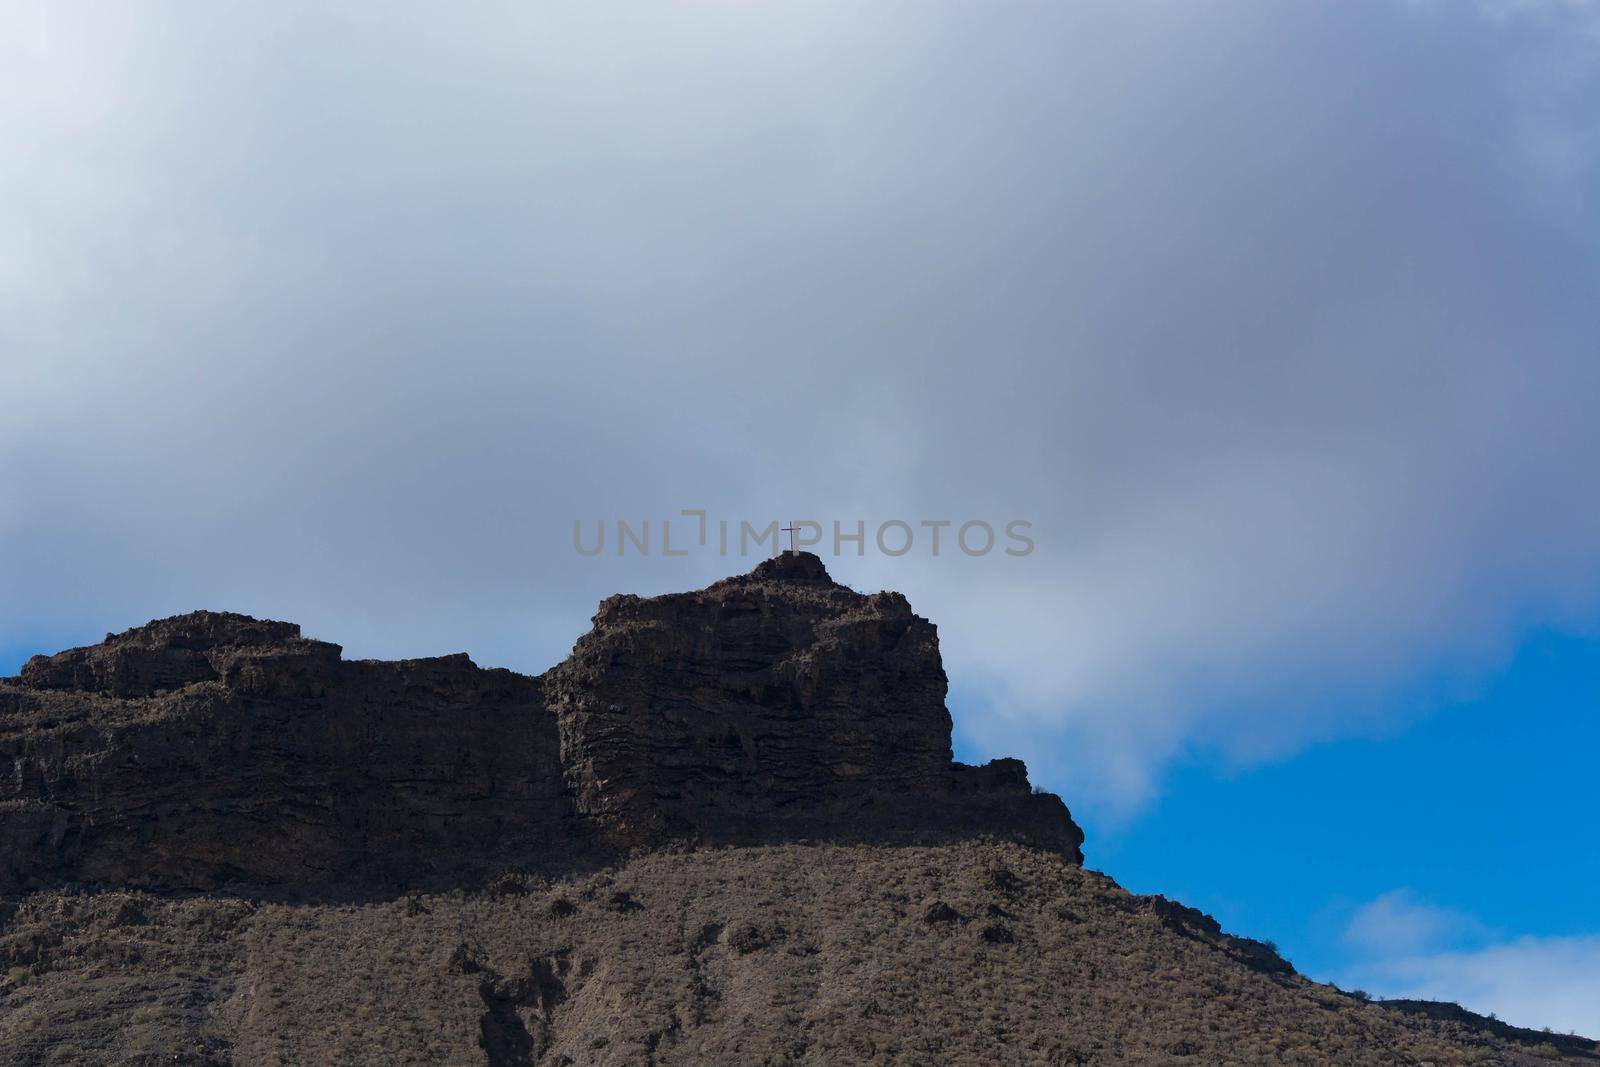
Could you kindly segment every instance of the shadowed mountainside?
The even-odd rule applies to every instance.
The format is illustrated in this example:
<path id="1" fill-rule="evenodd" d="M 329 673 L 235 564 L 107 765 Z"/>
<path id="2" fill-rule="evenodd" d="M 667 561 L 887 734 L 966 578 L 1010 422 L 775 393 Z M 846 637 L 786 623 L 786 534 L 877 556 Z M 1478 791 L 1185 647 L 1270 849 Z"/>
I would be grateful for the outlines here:
<path id="1" fill-rule="evenodd" d="M 980 768 L 952 763 L 943 673 L 934 628 L 895 593 L 859 594 L 831 581 L 815 555 L 783 556 L 701 591 L 655 598 L 609 597 L 568 660 L 538 678 L 479 668 L 465 654 L 398 662 L 342 661 L 339 646 L 302 637 L 296 625 L 207 611 L 156 621 L 92 646 L 34 658 L 0 692 L 0 753 L 15 769 L 0 789 L 0 890 L 89 881 L 160 888 L 207 888 L 236 883 L 379 890 L 471 876 L 506 863 L 543 864 L 674 842 L 725 843 L 982 829 L 1059 850 L 1077 860 L 1082 836 L 1057 797 L 1031 793 L 1022 764 L 1005 760 Z"/>

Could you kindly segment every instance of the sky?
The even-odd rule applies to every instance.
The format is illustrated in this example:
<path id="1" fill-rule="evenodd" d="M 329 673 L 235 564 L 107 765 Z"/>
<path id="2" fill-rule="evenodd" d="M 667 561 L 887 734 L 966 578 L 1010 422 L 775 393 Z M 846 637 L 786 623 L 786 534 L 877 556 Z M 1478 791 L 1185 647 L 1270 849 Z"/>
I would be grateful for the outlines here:
<path id="1" fill-rule="evenodd" d="M 1206 906 L 1237 931 L 1272 937 L 1309 973 L 1383 993 L 1443 996 L 1521 1023 L 1600 1033 L 1600 917 L 1592 909 L 1597 803 L 1580 785 L 1597 728 L 1600 603 L 1600 315 L 1600 5 L 1586 0 L 1073 3 L 358 5 L 6 4 L 0 24 L 0 666 L 199 606 L 288 619 L 362 657 L 469 652 L 481 663 L 537 672 L 562 659 L 603 595 L 693 588 L 754 564 L 754 556 L 577 553 L 572 524 L 688 520 L 864 522 L 867 551 L 823 552 L 836 576 L 862 589 L 898 588 L 939 625 L 962 758 L 1020 755 L 1089 828 L 1089 861 L 1130 884 Z M 1031 553 L 932 554 L 923 522 L 1028 522 Z M 872 532 L 897 519 L 918 536 L 905 556 L 878 552 Z"/>

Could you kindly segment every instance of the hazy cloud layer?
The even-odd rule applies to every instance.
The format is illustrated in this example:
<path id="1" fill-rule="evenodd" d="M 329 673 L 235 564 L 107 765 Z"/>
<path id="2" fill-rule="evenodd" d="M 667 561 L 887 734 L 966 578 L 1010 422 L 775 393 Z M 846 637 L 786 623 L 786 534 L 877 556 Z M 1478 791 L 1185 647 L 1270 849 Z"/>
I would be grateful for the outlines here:
<path id="1" fill-rule="evenodd" d="M 1039 548 L 1030 558 L 843 558 L 834 573 L 858 585 L 902 588 L 942 627 L 960 731 L 973 749 L 1021 753 L 1078 807 L 1124 811 L 1150 793 L 1162 763 L 1191 746 L 1246 761 L 1374 723 L 1418 679 L 1472 677 L 1530 621 L 1592 622 L 1600 568 L 1597 142 L 1595 7 L 1552 3 L 906 5 L 406 6 L 334 11 L 296 4 L 6 9 L 0 36 L 0 645 L 74 638 L 203 605 L 288 617 L 364 656 L 469 650 L 482 661 L 538 670 L 562 656 L 604 593 L 693 587 L 736 566 L 710 557 L 580 560 L 571 549 L 571 519 L 662 517 L 696 505 L 732 518 L 1030 518 Z"/>
<path id="2" fill-rule="evenodd" d="M 1479 938 L 1487 935 L 1487 931 L 1469 915 L 1418 900 L 1408 889 L 1396 889 L 1383 894 L 1358 908 L 1344 930 L 1344 943 L 1352 951 L 1365 956 L 1404 955 L 1436 950 L 1443 945 L 1456 943 L 1464 937 Z"/>

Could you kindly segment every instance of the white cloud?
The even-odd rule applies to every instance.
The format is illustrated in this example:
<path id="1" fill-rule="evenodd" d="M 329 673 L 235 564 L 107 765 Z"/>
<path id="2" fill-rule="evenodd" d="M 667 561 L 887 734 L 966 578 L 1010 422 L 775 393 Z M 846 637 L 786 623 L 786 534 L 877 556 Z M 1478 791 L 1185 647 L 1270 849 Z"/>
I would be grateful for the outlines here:
<path id="1" fill-rule="evenodd" d="M 1592 1036 L 1600 1032 L 1600 935 L 1559 938 L 1525 937 L 1476 949 L 1409 956 L 1367 965 L 1352 972 L 1363 986 L 1384 996 L 1451 1001 L 1482 1014 L 1492 1014 L 1515 1025 Z"/>
<path id="2" fill-rule="evenodd" d="M 1407 889 L 1389 891 L 1358 909 L 1345 929 L 1345 942 L 1352 955 L 1341 982 L 1384 997 L 1448 1001 L 1516 1025 L 1592 1036 L 1600 1034 L 1600 935 L 1505 938 L 1466 913 L 1420 901 Z"/>
<path id="3" fill-rule="evenodd" d="M 1345 943 L 1356 951 L 1377 955 L 1408 955 L 1431 949 L 1466 938 L 1484 936 L 1485 930 L 1470 915 L 1420 901 L 1407 889 L 1395 889 L 1358 908 L 1345 930 Z"/>

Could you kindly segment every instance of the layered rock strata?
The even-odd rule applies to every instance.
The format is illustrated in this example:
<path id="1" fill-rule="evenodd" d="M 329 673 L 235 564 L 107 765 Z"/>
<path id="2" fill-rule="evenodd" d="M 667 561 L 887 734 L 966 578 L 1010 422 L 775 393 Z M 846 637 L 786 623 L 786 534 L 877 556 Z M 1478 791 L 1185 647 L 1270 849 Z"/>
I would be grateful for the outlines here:
<path id="1" fill-rule="evenodd" d="M 983 834 L 1020 839 L 1080 859 L 1081 834 L 1056 796 L 1033 793 L 1017 760 L 972 767 L 952 762 L 945 682 L 934 628 L 897 593 L 860 594 L 832 581 L 817 556 L 788 553 L 695 593 L 607 598 L 568 659 L 538 678 L 477 666 L 465 655 L 393 662 L 344 661 L 337 645 L 305 638 L 293 624 L 207 611 L 156 621 L 85 648 L 34 658 L 0 692 L 0 890 L 74 882 L 197 888 L 232 883 L 335 885 L 415 883 L 621 848 L 888 835 Z"/>

